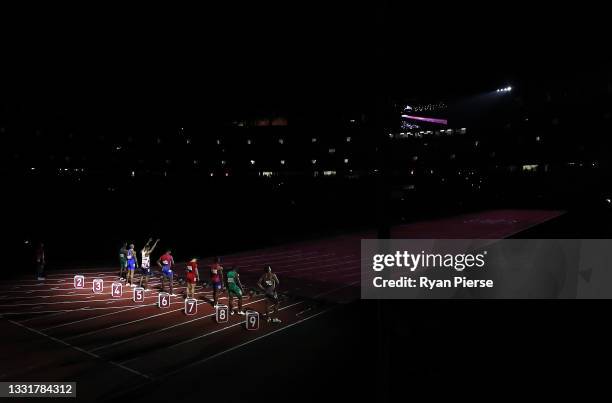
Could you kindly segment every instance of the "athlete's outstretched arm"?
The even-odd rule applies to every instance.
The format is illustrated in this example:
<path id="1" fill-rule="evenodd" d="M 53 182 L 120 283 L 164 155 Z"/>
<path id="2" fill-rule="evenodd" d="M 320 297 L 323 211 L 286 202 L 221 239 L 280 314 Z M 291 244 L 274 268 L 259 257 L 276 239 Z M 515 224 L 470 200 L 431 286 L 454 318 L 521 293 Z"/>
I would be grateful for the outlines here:
<path id="1" fill-rule="evenodd" d="M 276 287 L 277 286 L 281 283 L 280 282 L 276 274 L 272 274 L 274 275 L 274 279 L 276 283 Z"/>
<path id="2" fill-rule="evenodd" d="M 157 245 L 159 241 L 159 239 L 158 239 L 154 242 L 153 246 L 151 246 L 148 252 L 148 253 L 152 253 L 155 248 Z"/>

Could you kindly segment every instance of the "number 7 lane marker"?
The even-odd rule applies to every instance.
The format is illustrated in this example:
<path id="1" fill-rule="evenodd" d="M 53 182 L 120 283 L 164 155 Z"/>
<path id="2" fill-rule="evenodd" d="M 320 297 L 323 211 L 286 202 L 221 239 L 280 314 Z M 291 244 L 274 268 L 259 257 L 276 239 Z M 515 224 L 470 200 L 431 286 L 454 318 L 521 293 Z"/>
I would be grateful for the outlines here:
<path id="1" fill-rule="evenodd" d="M 91 351 L 97 351 L 122 344 L 148 336 L 159 333 L 200 320 L 215 316 L 216 312 L 201 317 L 178 323 L 167 327 L 154 330 L 146 333 L 142 333 L 127 339 L 123 339 L 109 344 L 92 349 Z M 248 306 L 266 300 L 264 298 L 257 300 L 253 301 L 243 304 L 243 306 Z M 199 301 L 199 305 L 207 302 L 203 301 Z"/>

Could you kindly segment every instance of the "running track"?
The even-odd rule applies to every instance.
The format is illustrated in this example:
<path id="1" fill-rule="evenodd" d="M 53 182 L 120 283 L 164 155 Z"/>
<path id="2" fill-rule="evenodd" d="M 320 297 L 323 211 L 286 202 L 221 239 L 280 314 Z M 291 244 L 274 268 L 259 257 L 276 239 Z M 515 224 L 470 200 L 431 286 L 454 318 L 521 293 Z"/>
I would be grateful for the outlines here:
<path id="1" fill-rule="evenodd" d="M 230 317 L 229 323 L 217 324 L 209 300 L 212 294 L 210 289 L 197 287 L 198 315 L 188 316 L 183 312 L 183 287 L 176 287 L 170 308 L 161 309 L 156 306 L 159 278 L 152 280 L 144 304 L 134 304 L 131 299 L 131 289 L 125 288 L 121 298 L 111 298 L 110 283 L 117 278 L 115 267 L 51 272 L 44 282 L 26 278 L 0 282 L 0 322 L 4 339 L 0 352 L 1 361 L 0 380 L 78 381 L 78 396 L 84 400 L 103 399 L 207 363 L 228 352 L 241 348 L 253 348 L 258 340 L 321 315 L 339 304 L 351 302 L 359 298 L 360 260 L 360 239 L 376 237 L 374 232 L 362 232 L 327 239 L 289 244 L 277 247 L 237 253 L 223 258 L 224 266 L 239 266 L 242 281 L 247 287 L 255 285 L 264 265 L 270 264 L 281 280 L 281 291 L 285 296 L 279 313 L 283 324 L 275 325 L 261 321 L 259 331 L 247 331 L 240 316 Z M 505 238 L 561 215 L 559 211 L 521 210 L 496 210 L 398 226 L 392 229 L 392 238 L 469 238 L 498 239 Z M 264 308 L 263 297 L 255 295 L 252 299 L 244 298 L 245 308 L 262 312 Z M 86 278 L 86 289 L 73 289 L 72 279 L 75 274 L 83 274 Z M 105 279 L 103 294 L 92 294 L 91 287 L 93 278 Z"/>

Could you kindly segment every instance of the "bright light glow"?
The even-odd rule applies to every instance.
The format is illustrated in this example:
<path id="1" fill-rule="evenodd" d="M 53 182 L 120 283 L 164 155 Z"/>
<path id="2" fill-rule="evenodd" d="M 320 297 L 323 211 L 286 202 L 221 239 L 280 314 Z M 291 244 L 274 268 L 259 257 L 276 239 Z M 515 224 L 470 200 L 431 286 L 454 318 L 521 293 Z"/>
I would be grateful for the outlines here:
<path id="1" fill-rule="evenodd" d="M 344 162 L 346 165 L 349 161 L 349 159 L 347 158 L 346 159 L 345 157 Z"/>
<path id="2" fill-rule="evenodd" d="M 440 119 L 425 117 L 410 115 L 401 115 L 401 117 L 407 119 L 423 121 L 433 123 L 445 125 L 449 124 L 447 123 L 449 122 L 445 119 Z"/>
<path id="3" fill-rule="evenodd" d="M 254 165 L 255 163 L 255 161 L 254 160 L 250 160 L 251 165 Z"/>
<path id="4" fill-rule="evenodd" d="M 281 160 L 280 162 L 282 166 L 283 165 L 285 164 L 285 160 Z"/>
<path id="5" fill-rule="evenodd" d="M 538 166 L 538 164 L 530 164 L 526 165 L 523 165 L 522 167 L 522 171 L 533 172 L 537 170 Z"/>
<path id="6" fill-rule="evenodd" d="M 312 159 L 314 160 L 311 160 L 312 164 L 316 164 L 317 160 L 316 159 Z"/>

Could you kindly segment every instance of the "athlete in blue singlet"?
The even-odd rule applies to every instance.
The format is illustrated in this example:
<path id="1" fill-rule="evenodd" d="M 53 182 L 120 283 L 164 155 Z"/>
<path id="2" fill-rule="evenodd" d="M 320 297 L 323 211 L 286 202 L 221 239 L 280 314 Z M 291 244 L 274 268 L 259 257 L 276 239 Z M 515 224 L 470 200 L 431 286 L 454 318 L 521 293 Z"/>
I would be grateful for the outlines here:
<path id="1" fill-rule="evenodd" d="M 134 244 L 130 244 L 129 248 L 127 252 L 127 272 L 126 285 L 128 286 L 135 287 L 135 284 L 133 284 L 134 278 L 134 272 L 138 264 L 136 253 L 135 249 Z"/>

